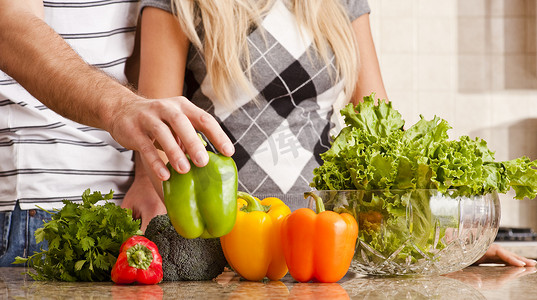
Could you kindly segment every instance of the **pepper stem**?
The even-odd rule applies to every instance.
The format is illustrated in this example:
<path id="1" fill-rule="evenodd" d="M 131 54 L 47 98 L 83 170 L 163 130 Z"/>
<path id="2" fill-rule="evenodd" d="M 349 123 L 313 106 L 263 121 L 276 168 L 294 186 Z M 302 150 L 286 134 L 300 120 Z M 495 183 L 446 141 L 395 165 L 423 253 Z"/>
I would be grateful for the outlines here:
<path id="1" fill-rule="evenodd" d="M 141 269 L 147 270 L 152 263 L 153 257 L 151 250 L 145 246 L 141 244 L 136 244 L 127 250 L 127 259 L 129 266 L 136 268 Z"/>
<path id="2" fill-rule="evenodd" d="M 203 139 L 202 135 L 198 132 L 197 134 L 204 146 L 205 147 L 207 146 L 207 142 Z"/>
<path id="3" fill-rule="evenodd" d="M 315 201 L 316 205 L 316 213 L 318 214 L 326 210 L 325 209 L 324 203 L 321 197 L 320 197 L 316 194 L 312 192 L 307 192 L 305 193 L 304 194 L 304 198 L 307 199 L 308 197 L 312 197 Z"/>
<path id="4" fill-rule="evenodd" d="M 246 192 L 238 191 L 237 194 L 238 198 L 244 199 L 247 203 L 246 210 L 247 212 L 260 211 L 265 211 L 265 210 L 261 204 L 252 196 Z"/>

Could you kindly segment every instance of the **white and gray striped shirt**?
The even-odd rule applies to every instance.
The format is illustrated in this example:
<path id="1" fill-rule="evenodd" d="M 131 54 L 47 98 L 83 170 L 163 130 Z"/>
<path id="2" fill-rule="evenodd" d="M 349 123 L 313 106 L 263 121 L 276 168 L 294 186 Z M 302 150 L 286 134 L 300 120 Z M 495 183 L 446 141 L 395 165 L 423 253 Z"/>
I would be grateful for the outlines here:
<path id="1" fill-rule="evenodd" d="M 82 125 L 59 116 L 36 99 L 10 77 L 0 71 L 0 211 L 12 210 L 18 201 L 22 209 L 31 209 L 38 205 L 46 209 L 62 207 L 61 199 L 80 200 L 82 192 L 87 188 L 105 193 L 114 189 L 114 199 L 121 200 L 129 187 L 134 175 L 131 151 L 125 149 L 115 142 L 108 133 L 102 130 Z M 132 52 L 135 31 L 138 14 L 138 0 L 44 0 L 46 22 L 67 41 L 86 62 L 101 69 L 122 82 L 126 82 L 124 71 L 125 62 Z"/>

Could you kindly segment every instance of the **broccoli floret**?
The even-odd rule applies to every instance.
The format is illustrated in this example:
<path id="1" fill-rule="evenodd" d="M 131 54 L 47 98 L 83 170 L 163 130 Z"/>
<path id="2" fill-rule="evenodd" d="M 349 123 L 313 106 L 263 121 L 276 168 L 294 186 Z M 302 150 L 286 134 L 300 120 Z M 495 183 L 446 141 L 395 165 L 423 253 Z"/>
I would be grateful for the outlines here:
<path id="1" fill-rule="evenodd" d="M 196 281 L 209 280 L 214 278 L 223 272 L 227 262 L 222 249 L 219 238 L 204 239 L 200 238 L 192 239 L 186 239 L 178 234 L 171 223 L 168 215 L 160 215 L 153 218 L 150 222 L 145 232 L 145 236 L 156 244 L 162 257 L 163 267 L 163 280 L 168 281 Z"/>

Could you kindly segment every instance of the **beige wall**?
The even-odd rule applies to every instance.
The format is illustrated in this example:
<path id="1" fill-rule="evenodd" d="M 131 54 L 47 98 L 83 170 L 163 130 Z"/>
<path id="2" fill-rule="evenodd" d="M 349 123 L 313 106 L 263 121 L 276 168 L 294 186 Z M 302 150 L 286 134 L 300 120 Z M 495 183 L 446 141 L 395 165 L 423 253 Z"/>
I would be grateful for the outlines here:
<path id="1" fill-rule="evenodd" d="M 446 119 L 451 125 L 450 137 L 455 138 L 461 135 L 478 136 L 486 140 L 490 148 L 495 151 L 497 160 L 508 160 L 524 155 L 537 160 L 537 41 L 536 0 L 368 0 L 372 10 L 371 24 L 387 92 L 394 105 L 402 114 L 408 125 L 414 124 L 422 113 L 428 120 L 436 115 Z M 531 226 L 537 231 L 537 200 L 514 201 L 511 193 L 502 196 L 502 226 Z"/>

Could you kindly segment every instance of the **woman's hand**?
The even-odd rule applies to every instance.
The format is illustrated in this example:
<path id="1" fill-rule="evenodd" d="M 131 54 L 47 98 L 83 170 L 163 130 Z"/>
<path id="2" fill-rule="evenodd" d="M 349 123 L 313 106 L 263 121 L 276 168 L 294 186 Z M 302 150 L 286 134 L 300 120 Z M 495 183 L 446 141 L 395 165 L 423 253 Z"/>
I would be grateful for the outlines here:
<path id="1" fill-rule="evenodd" d="M 482 258 L 481 258 L 474 264 L 491 263 L 504 263 L 508 265 L 523 267 L 532 267 L 536 266 L 537 262 L 534 260 L 523 257 L 505 249 L 497 244 L 492 244 Z"/>
<path id="2" fill-rule="evenodd" d="M 166 214 L 166 209 L 164 204 L 153 187 L 150 181 L 148 180 L 135 180 L 129 189 L 121 205 L 122 208 L 127 208 L 132 210 L 134 219 L 141 219 L 141 230 L 144 232 L 151 219 L 157 215 Z"/>
<path id="3" fill-rule="evenodd" d="M 167 213 L 165 206 L 161 197 L 156 189 L 157 187 L 152 181 L 141 160 L 138 153 L 135 153 L 135 178 L 131 186 L 125 196 L 121 205 L 122 208 L 127 208 L 132 210 L 134 220 L 135 219 L 141 219 L 141 230 L 144 232 L 151 219 L 157 215 L 163 214 Z"/>

